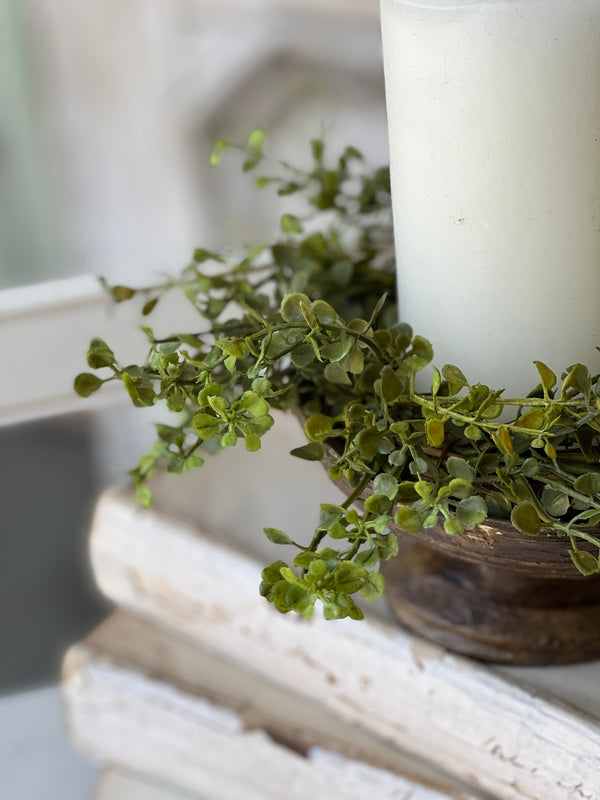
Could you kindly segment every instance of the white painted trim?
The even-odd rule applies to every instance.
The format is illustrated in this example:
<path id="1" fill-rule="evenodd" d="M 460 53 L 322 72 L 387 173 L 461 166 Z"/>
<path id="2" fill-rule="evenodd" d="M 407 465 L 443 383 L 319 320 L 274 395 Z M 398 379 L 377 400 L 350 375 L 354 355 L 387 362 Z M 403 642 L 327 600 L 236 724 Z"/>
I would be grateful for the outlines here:
<path id="1" fill-rule="evenodd" d="M 97 279 L 91 276 L 81 276 L 70 279 L 37 284 L 0 291 L 0 352 L 2 356 L 2 391 L 0 395 L 0 426 L 67 413 L 85 413 L 119 402 L 129 402 L 121 384 L 110 384 L 89 398 L 83 399 L 75 394 L 72 383 L 78 373 L 88 371 L 85 356 L 91 338 L 99 336 L 107 340 L 121 362 L 126 364 L 145 357 L 148 347 L 146 338 L 139 329 L 141 323 L 139 303 L 114 304 L 103 289 Z M 161 323 L 177 328 L 183 323 L 182 304 L 181 300 L 177 306 L 165 302 L 167 313 Z"/>
<path id="2" fill-rule="evenodd" d="M 89 275 L 84 275 L 71 278 L 10 288 L 0 291 L 0 324 L 16 317 L 36 316 L 41 313 L 50 312 L 59 313 L 74 307 L 79 307 L 105 305 L 106 295 L 100 284 L 99 280 Z"/>
<path id="3" fill-rule="evenodd" d="M 375 0 L 205 0 L 205 6 L 217 3 L 221 6 L 225 6 L 247 10 L 250 9 L 259 11 L 296 12 L 313 16 L 333 16 L 343 20 L 350 20 L 354 19 L 375 21 L 379 20 L 379 3 Z"/>

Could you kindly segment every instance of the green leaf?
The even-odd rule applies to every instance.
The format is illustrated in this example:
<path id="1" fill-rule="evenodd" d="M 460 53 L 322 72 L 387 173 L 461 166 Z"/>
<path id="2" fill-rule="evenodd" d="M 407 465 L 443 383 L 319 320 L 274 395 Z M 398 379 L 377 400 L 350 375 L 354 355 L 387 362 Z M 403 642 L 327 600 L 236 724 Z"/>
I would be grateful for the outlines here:
<path id="1" fill-rule="evenodd" d="M 226 140 L 221 138 L 216 141 L 212 151 L 210 155 L 209 160 L 210 166 L 215 167 L 220 163 L 222 156 L 225 150 L 230 147 L 230 143 Z"/>
<path id="2" fill-rule="evenodd" d="M 285 545 L 289 545 L 293 544 L 292 539 L 285 533 L 279 529 L 273 528 L 267 527 L 269 528 L 264 528 L 264 532 L 268 540 L 276 544 Z"/>
<path id="3" fill-rule="evenodd" d="M 324 143 L 322 139 L 312 139 L 310 142 L 311 150 L 313 159 L 318 165 L 322 164 L 324 149 Z"/>
<path id="4" fill-rule="evenodd" d="M 195 431 L 201 439 L 210 439 L 218 434 L 222 424 L 220 420 L 209 414 L 200 412 L 194 416 L 192 423 Z"/>
<path id="5" fill-rule="evenodd" d="M 224 263 L 224 259 L 219 254 L 209 250 L 202 248 L 197 248 L 194 252 L 193 258 L 195 263 L 199 264 L 204 263 L 208 261 L 215 261 L 219 263 Z"/>
<path id="6" fill-rule="evenodd" d="M 313 615 L 316 597 L 301 586 L 297 584 L 290 585 L 286 593 L 285 599 L 290 609 L 299 613 L 305 618 L 309 618 Z"/>
<path id="7" fill-rule="evenodd" d="M 373 490 L 375 494 L 382 494 L 387 496 L 393 502 L 398 491 L 398 480 L 392 475 L 385 473 L 380 473 L 375 478 L 373 482 Z"/>
<path id="8" fill-rule="evenodd" d="M 324 359 L 331 362 L 337 362 L 342 360 L 349 353 L 353 346 L 353 341 L 349 336 L 343 335 L 340 340 L 326 344 L 321 347 L 321 353 Z"/>
<path id="9" fill-rule="evenodd" d="M 398 509 L 395 515 L 395 521 L 401 530 L 408 532 L 419 532 L 424 530 L 424 519 L 423 514 L 411 508 L 404 507 Z"/>
<path id="10" fill-rule="evenodd" d="M 258 156 L 262 154 L 262 150 L 264 143 L 264 133 L 263 129 L 257 128 L 251 131 L 246 140 L 245 146 L 249 153 L 255 156 Z"/>
<path id="11" fill-rule="evenodd" d="M 379 551 L 377 547 L 360 552 L 355 558 L 355 563 L 360 566 L 366 569 L 374 566 L 380 561 Z"/>
<path id="12" fill-rule="evenodd" d="M 458 505 L 456 511 L 459 520 L 467 527 L 473 527 L 482 523 L 487 517 L 488 512 L 486 504 L 482 497 L 478 496 L 471 496 L 461 501 Z"/>
<path id="13" fill-rule="evenodd" d="M 599 560 L 591 554 L 585 551 L 574 550 L 570 550 L 569 553 L 574 564 L 577 568 L 585 577 L 599 572 L 600 570 Z"/>
<path id="14" fill-rule="evenodd" d="M 379 557 L 380 560 L 384 561 L 393 558 L 398 555 L 399 549 L 398 540 L 394 532 L 389 532 L 389 533 L 375 537 L 374 541 L 377 546 Z"/>
<path id="15" fill-rule="evenodd" d="M 537 459 L 531 457 L 526 459 L 521 466 L 521 473 L 526 477 L 532 478 L 537 476 L 540 471 L 540 465 Z"/>
<path id="16" fill-rule="evenodd" d="M 379 450 L 379 444 L 381 440 L 381 435 L 375 428 L 365 428 L 358 434 L 355 441 L 361 454 L 365 459 L 370 460 L 376 456 Z"/>
<path id="17" fill-rule="evenodd" d="M 244 438 L 246 450 L 249 452 L 255 452 L 261 449 L 261 440 L 259 435 L 252 433 L 248 433 L 250 434 L 246 434 Z"/>
<path id="18" fill-rule="evenodd" d="M 93 369 L 112 366 L 115 360 L 115 355 L 109 346 L 101 338 L 93 338 L 86 355 L 88 366 Z"/>
<path id="19" fill-rule="evenodd" d="M 281 579 L 271 587 L 268 590 L 266 597 L 274 606 L 279 613 L 288 613 L 291 609 L 287 601 L 287 595 L 290 585 L 287 581 Z"/>
<path id="20" fill-rule="evenodd" d="M 281 576 L 287 583 L 292 584 L 298 582 L 298 577 L 294 571 L 286 566 L 281 568 L 280 572 Z"/>
<path id="21" fill-rule="evenodd" d="M 305 432 L 307 437 L 312 441 L 319 441 L 328 437 L 333 428 L 335 420 L 328 416 L 321 414 L 317 414 L 308 418 L 305 424 Z"/>
<path id="22" fill-rule="evenodd" d="M 139 407 L 144 405 L 139 394 L 138 389 L 137 382 L 128 372 L 124 372 L 121 376 L 126 389 L 131 399 L 135 406 Z"/>
<path id="23" fill-rule="evenodd" d="M 386 495 L 378 494 L 374 494 L 365 500 L 365 510 L 372 514 L 379 515 L 383 515 L 388 513 L 391 507 L 391 501 Z"/>
<path id="24" fill-rule="evenodd" d="M 533 408 L 521 416 L 513 423 L 515 427 L 519 427 L 534 430 L 539 430 L 543 428 L 545 420 L 545 413 L 543 408 Z"/>
<path id="25" fill-rule="evenodd" d="M 459 498 L 469 498 L 473 493 L 474 489 L 470 481 L 460 478 L 453 478 L 448 485 L 448 492 L 451 496 Z"/>
<path id="26" fill-rule="evenodd" d="M 428 481 L 422 480 L 418 480 L 414 485 L 415 490 L 420 497 L 424 500 L 429 503 L 433 493 L 434 489 L 433 484 Z"/>
<path id="27" fill-rule="evenodd" d="M 215 343 L 222 351 L 228 355 L 233 356 L 237 358 L 241 358 L 245 356 L 247 352 L 247 347 L 246 342 L 242 339 L 218 339 Z"/>
<path id="28" fill-rule="evenodd" d="M 157 304 L 160 298 L 156 297 L 147 301 L 144 305 L 142 309 L 142 315 L 147 316 L 153 311 Z"/>
<path id="29" fill-rule="evenodd" d="M 461 520 L 456 517 L 450 517 L 444 520 L 444 531 L 450 535 L 460 535 L 464 532 L 465 528 L 465 524 Z"/>
<path id="30" fill-rule="evenodd" d="M 269 405 L 268 402 L 253 391 L 246 391 L 237 403 L 241 408 L 253 418 L 257 418 L 266 415 L 269 409 Z"/>
<path id="31" fill-rule="evenodd" d="M 403 392 L 403 382 L 390 365 L 385 365 L 382 371 L 381 378 L 381 395 L 383 400 L 389 404 L 394 402 Z"/>
<path id="32" fill-rule="evenodd" d="M 526 535 L 533 536 L 537 536 L 541 529 L 541 522 L 536 508 L 530 501 L 525 500 L 516 505 L 511 514 L 511 521 L 514 527 L 520 532 Z"/>
<path id="33" fill-rule="evenodd" d="M 429 444 L 433 447 L 439 448 L 444 444 L 445 436 L 445 430 L 444 421 L 433 418 L 426 421 L 426 433 Z"/>
<path id="34" fill-rule="evenodd" d="M 438 393 L 441 386 L 442 378 L 440 372 L 437 367 L 433 367 L 432 395 L 434 398 Z"/>
<path id="35" fill-rule="evenodd" d="M 357 346 L 353 346 L 344 360 L 342 365 L 351 373 L 355 375 L 360 375 L 364 368 L 364 357 L 361 349 Z"/>
<path id="36" fill-rule="evenodd" d="M 308 444 L 294 449 L 289 453 L 293 456 L 308 461 L 321 461 L 324 457 L 323 445 L 319 442 L 312 442 Z"/>
<path id="37" fill-rule="evenodd" d="M 317 317 L 308 303 L 301 301 L 300 303 L 300 307 L 302 315 L 305 321 L 313 331 L 318 328 L 319 322 Z"/>
<path id="38" fill-rule="evenodd" d="M 553 371 L 541 361 L 533 361 L 536 367 L 543 387 L 545 396 L 555 387 L 557 381 L 557 377 Z"/>
<path id="39" fill-rule="evenodd" d="M 406 453 L 404 449 L 397 449 L 389 454 L 388 459 L 390 465 L 394 467 L 402 467 L 406 462 Z"/>
<path id="40" fill-rule="evenodd" d="M 349 561 L 343 561 L 334 573 L 334 584 L 337 592 L 349 595 L 360 590 L 362 585 L 365 574 L 365 570 L 361 567 Z"/>
<path id="41" fill-rule="evenodd" d="M 221 438 L 221 447 L 227 447 L 234 446 L 237 442 L 237 436 L 234 430 L 230 427 L 223 435 Z"/>
<path id="42" fill-rule="evenodd" d="M 306 294 L 300 293 L 292 293 L 285 296 L 281 304 L 280 311 L 282 317 L 286 322 L 293 323 L 304 323 L 305 321 L 302 309 L 302 304 L 309 305 L 310 301 Z"/>
<path id="43" fill-rule="evenodd" d="M 82 373 L 77 375 L 74 381 L 74 389 L 77 394 L 82 397 L 88 397 L 102 386 L 103 381 L 97 376 L 90 373 Z"/>
<path id="44" fill-rule="evenodd" d="M 193 453 L 185 459 L 186 468 L 189 470 L 200 468 L 204 465 L 204 461 L 197 453 Z"/>
<path id="45" fill-rule="evenodd" d="M 144 484 L 138 484 L 136 487 L 135 494 L 134 498 L 136 503 L 144 507 L 149 507 L 152 502 L 152 493 L 150 489 Z"/>
<path id="46" fill-rule="evenodd" d="M 353 385 L 346 371 L 338 361 L 334 363 L 330 363 L 325 366 L 323 373 L 326 380 L 334 384 L 349 386 Z"/>
<path id="47" fill-rule="evenodd" d="M 469 424 L 464 430 L 464 434 L 466 438 L 472 441 L 480 441 L 484 435 L 482 430 L 474 424 Z"/>
<path id="48" fill-rule="evenodd" d="M 111 287 L 110 291 L 115 302 L 119 303 L 130 299 L 136 294 L 135 290 L 129 287 L 121 285 L 115 285 L 117 286 Z"/>
<path id="49" fill-rule="evenodd" d="M 465 459 L 455 456 L 451 456 L 446 461 L 446 467 L 450 476 L 461 479 L 470 483 L 474 481 L 476 475 L 475 470 Z"/>
<path id="50" fill-rule="evenodd" d="M 410 367 L 411 371 L 418 372 L 431 362 L 434 354 L 432 344 L 422 336 L 418 335 L 413 338 L 411 350 L 404 360 L 405 364 Z"/>
<path id="51" fill-rule="evenodd" d="M 511 435 L 506 426 L 501 426 L 498 430 L 497 434 L 494 434 L 494 439 L 501 453 L 506 454 L 512 454 L 514 451 Z"/>
<path id="52" fill-rule="evenodd" d="M 262 397 L 269 395 L 271 392 L 271 385 L 268 379 L 264 377 L 260 377 L 253 380 L 251 386 L 252 391 L 258 394 Z"/>
<path id="53" fill-rule="evenodd" d="M 451 395 L 457 394 L 460 390 L 469 385 L 467 379 L 459 368 L 454 365 L 448 364 L 442 368 L 442 374 L 444 379 L 448 381 Z"/>
<path id="54" fill-rule="evenodd" d="M 380 573 L 372 571 L 368 573 L 361 586 L 361 594 L 365 600 L 372 601 L 377 600 L 383 593 L 385 589 L 385 581 L 383 577 Z"/>
<path id="55" fill-rule="evenodd" d="M 283 231 L 289 234 L 301 234 L 303 229 L 299 219 L 295 216 L 290 214 L 283 214 L 280 220 L 280 224 Z"/>
<path id="56" fill-rule="evenodd" d="M 312 365 L 315 360 L 315 353 L 313 348 L 313 344 L 305 343 L 299 345 L 292 351 L 291 356 L 292 363 L 299 369 L 303 369 Z"/>
<path id="57" fill-rule="evenodd" d="M 553 516 L 560 517 L 568 512 L 570 505 L 570 500 L 568 495 L 559 489 L 545 486 L 541 498 L 541 503 L 546 511 Z"/>
<path id="58" fill-rule="evenodd" d="M 589 371 L 587 367 L 581 364 L 576 364 L 568 371 L 564 377 L 561 389 L 561 400 L 565 400 L 569 389 L 574 389 L 578 392 L 586 393 L 590 386 Z"/>
<path id="59" fill-rule="evenodd" d="M 578 492 L 592 497 L 596 495 L 600 494 L 600 474 L 593 472 L 589 472 L 578 477 L 574 483 L 574 489 Z"/>
<path id="60" fill-rule="evenodd" d="M 261 575 L 263 581 L 268 584 L 273 585 L 281 580 L 281 569 L 287 566 L 285 562 L 281 560 L 279 560 L 263 569 Z"/>
<path id="61" fill-rule="evenodd" d="M 339 322 L 339 316 L 333 307 L 324 300 L 318 299 L 311 304 L 311 310 L 315 313 L 320 324 L 327 325 L 334 325 Z"/>

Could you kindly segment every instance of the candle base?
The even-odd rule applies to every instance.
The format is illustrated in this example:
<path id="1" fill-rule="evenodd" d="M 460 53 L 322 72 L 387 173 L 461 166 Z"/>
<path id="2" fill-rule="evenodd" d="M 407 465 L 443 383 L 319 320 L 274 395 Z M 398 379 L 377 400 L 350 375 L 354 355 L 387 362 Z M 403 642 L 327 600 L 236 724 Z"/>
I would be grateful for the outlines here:
<path id="1" fill-rule="evenodd" d="M 569 664 L 600 659 L 600 575 L 583 576 L 571 561 L 569 540 L 550 530 L 543 530 L 536 536 L 526 536 L 514 528 L 509 520 L 489 517 L 481 524 L 458 535 L 449 535 L 440 523 L 421 532 L 405 532 L 392 522 L 391 529 L 399 540 L 399 554 L 394 558 L 381 564 L 380 569 L 386 581 L 386 596 L 394 616 L 408 629 L 452 651 L 483 661 L 518 666 Z M 344 477 L 334 482 L 347 497 L 354 490 Z M 581 541 L 578 547 L 595 555 L 598 551 L 591 544 Z M 370 484 L 358 500 L 358 505 L 374 492 Z M 338 453 L 327 443 L 325 449 L 333 459 Z"/>
<path id="2" fill-rule="evenodd" d="M 513 565 L 509 559 L 501 566 L 454 555 L 415 541 L 416 535 L 399 534 L 400 552 L 398 557 L 382 565 L 382 571 L 386 580 L 388 601 L 395 616 L 407 628 L 453 651 L 484 661 L 516 665 L 541 665 L 573 663 L 600 658 L 600 578 L 579 576 L 574 567 L 571 576 L 540 577 L 540 565 L 533 564 L 531 569 L 524 569 L 522 559 L 516 556 Z M 556 540 L 554 544 L 567 550 L 563 542 Z M 498 529 L 497 536 L 501 543 L 503 531 Z M 422 535 L 427 541 L 429 531 Z"/>

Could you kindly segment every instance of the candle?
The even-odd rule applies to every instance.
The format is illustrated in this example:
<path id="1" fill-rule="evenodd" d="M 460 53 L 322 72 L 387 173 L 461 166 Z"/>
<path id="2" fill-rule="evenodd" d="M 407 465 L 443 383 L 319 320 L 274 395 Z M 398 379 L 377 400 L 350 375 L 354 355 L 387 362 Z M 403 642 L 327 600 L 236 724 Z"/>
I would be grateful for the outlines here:
<path id="1" fill-rule="evenodd" d="M 579 360 L 598 370 L 600 330 L 600 0 L 381 0 L 381 7 L 400 316 L 434 344 L 436 366 L 455 362 L 472 382 L 506 389 L 505 396 L 521 396 L 539 382 L 533 361 L 538 358 L 558 372 Z"/>

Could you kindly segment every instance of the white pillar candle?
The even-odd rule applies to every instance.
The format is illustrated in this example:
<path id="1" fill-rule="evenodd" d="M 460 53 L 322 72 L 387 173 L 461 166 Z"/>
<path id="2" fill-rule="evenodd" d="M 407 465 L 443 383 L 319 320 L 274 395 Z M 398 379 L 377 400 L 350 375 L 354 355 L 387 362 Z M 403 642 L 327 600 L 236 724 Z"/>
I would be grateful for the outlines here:
<path id="1" fill-rule="evenodd" d="M 506 389 L 505 397 L 528 391 L 539 381 L 532 361 L 539 358 L 558 372 L 579 360 L 599 370 L 600 312 L 600 0 L 381 0 L 382 26 L 390 140 L 390 157 L 401 318 L 433 342 L 436 364 L 457 363 L 471 381 Z"/>

